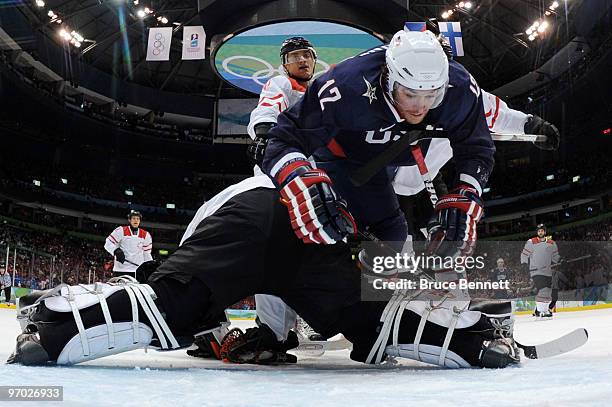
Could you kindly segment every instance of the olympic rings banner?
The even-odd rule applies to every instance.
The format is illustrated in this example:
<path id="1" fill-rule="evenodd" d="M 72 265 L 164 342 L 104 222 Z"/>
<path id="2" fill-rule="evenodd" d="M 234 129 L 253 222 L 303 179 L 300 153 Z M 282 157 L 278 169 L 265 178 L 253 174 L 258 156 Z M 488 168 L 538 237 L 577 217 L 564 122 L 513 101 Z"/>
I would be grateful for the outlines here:
<path id="1" fill-rule="evenodd" d="M 317 64 L 315 68 L 315 78 L 325 72 L 332 64 L 336 64 L 365 50 L 381 45 L 383 41 L 368 32 L 349 26 L 337 23 L 318 21 L 293 21 L 270 24 L 250 29 L 242 32 L 232 37 L 218 46 L 214 54 L 214 63 L 218 74 L 228 82 L 237 87 L 259 95 L 262 87 L 270 78 L 283 72 L 279 54 L 282 42 L 288 37 L 297 36 L 303 36 L 313 43 L 318 55 Z"/>

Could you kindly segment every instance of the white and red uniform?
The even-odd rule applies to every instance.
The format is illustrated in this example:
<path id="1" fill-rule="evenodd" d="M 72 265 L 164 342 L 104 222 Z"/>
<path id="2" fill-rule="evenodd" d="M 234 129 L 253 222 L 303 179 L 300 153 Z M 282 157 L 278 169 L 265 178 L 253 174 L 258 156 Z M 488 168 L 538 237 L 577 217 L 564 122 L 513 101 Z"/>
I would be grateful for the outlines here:
<path id="1" fill-rule="evenodd" d="M 280 75 L 270 78 L 262 89 L 257 107 L 251 112 L 250 119 L 247 129 L 249 135 L 253 140 L 256 137 L 254 129 L 255 125 L 262 123 L 276 123 L 278 115 L 283 111 L 295 104 L 303 95 L 306 89 L 295 80 L 284 75 Z"/>
<path id="2" fill-rule="evenodd" d="M 484 110 L 488 126 L 491 132 L 503 134 L 524 134 L 524 126 L 530 116 L 520 111 L 509 108 L 507 104 L 498 97 L 482 90 Z M 407 196 L 415 195 L 426 187 L 425 186 L 417 166 L 403 166 L 398 168 L 393 183 L 394 189 L 397 194 Z M 428 150 L 425 157 L 425 162 L 432 180 L 437 175 L 439 171 L 453 156 L 453 152 L 448 139 L 432 139 Z"/>
<path id="3" fill-rule="evenodd" d="M 250 120 L 247 130 L 249 135 L 252 139 L 256 138 L 254 127 L 260 123 L 277 123 L 277 117 L 281 112 L 295 104 L 303 95 L 306 89 L 294 79 L 283 75 L 279 75 L 270 79 L 263 87 L 257 107 L 251 113 Z M 276 335 L 279 341 L 284 341 L 287 337 L 289 330 L 295 326 L 297 314 L 277 296 L 257 294 L 255 297 L 258 317 L 261 322 L 269 326 Z M 264 175 L 257 164 L 254 168 L 254 175 Z"/>
<path id="4" fill-rule="evenodd" d="M 549 313 L 549 308 L 552 298 L 552 289 L 553 285 L 552 276 L 553 275 L 552 264 L 560 262 L 560 258 L 557 245 L 551 238 L 540 239 L 539 237 L 534 237 L 527 241 L 521 254 L 521 264 L 529 264 L 530 275 L 537 291 L 535 297 L 537 311 L 543 314 Z"/>
<path id="5" fill-rule="evenodd" d="M 150 233 L 141 228 L 137 229 L 133 231 L 130 226 L 118 226 L 107 238 L 104 247 L 107 252 L 114 256 L 114 252 L 118 247 L 124 252 L 126 260 L 122 264 L 115 259 L 113 270 L 115 272 L 135 272 L 138 266 L 144 262 L 153 260 L 151 253 L 152 249 L 152 238 Z"/>
<path id="6" fill-rule="evenodd" d="M 539 275 L 548 277 L 552 277 L 552 264 L 560 262 L 560 257 L 557 245 L 551 238 L 542 239 L 535 237 L 527 241 L 521 254 L 521 264 L 529 264 L 529 269 L 531 277 Z"/>

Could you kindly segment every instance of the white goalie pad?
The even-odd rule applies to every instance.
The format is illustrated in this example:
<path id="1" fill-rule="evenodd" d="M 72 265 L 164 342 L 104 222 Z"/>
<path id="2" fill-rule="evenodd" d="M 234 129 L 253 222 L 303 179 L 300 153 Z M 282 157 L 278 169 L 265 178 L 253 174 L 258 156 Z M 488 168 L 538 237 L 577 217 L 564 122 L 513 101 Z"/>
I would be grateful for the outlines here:
<path id="1" fill-rule="evenodd" d="M 150 286 L 138 283 L 132 276 L 122 276 L 111 280 L 107 283 L 72 286 L 62 285 L 44 294 L 32 304 L 19 309 L 18 318 L 23 326 L 28 324 L 29 317 L 43 301 L 48 310 L 60 313 L 72 313 L 78 332 L 65 346 L 57 360 L 57 364 L 73 364 L 148 346 L 154 337 L 158 339 L 162 349 L 174 349 L 180 347 L 154 302 L 156 295 Z M 132 314 L 132 322 L 114 322 L 107 303 L 107 298 L 120 291 L 125 291 L 129 298 Z M 81 311 L 94 306 L 100 306 L 105 323 L 85 329 L 81 315 Z M 144 313 L 151 326 L 141 322 L 140 308 Z"/>
<path id="2" fill-rule="evenodd" d="M 437 346 L 421 344 L 419 346 L 419 353 L 420 361 L 430 364 L 439 365 L 440 355 L 442 348 Z M 401 344 L 396 346 L 390 345 L 386 347 L 386 352 L 389 356 L 406 358 L 409 359 L 414 359 L 415 347 L 413 344 Z M 444 363 L 443 367 L 450 368 L 468 368 L 472 366 L 469 363 L 452 351 L 448 350 L 444 359 Z"/>
<path id="3" fill-rule="evenodd" d="M 67 365 L 79 363 L 115 354 L 137 349 L 142 348 L 150 344 L 153 337 L 153 331 L 145 324 L 140 322 L 136 325 L 139 333 L 137 342 L 135 342 L 133 323 L 127 322 L 114 323 L 114 347 L 108 348 L 108 341 L 109 337 L 106 325 L 100 325 L 84 330 L 87 337 L 89 355 L 85 356 L 83 352 L 83 345 L 81 341 L 81 335 L 76 335 L 67 343 L 57 359 L 57 364 Z"/>
<path id="4" fill-rule="evenodd" d="M 419 296 L 423 296 L 423 291 L 409 294 L 404 290 L 397 290 L 384 310 L 381 317 L 382 327 L 379 335 L 367 358 L 365 363 L 380 363 L 385 355 L 398 356 L 437 365 L 444 367 L 469 367 L 468 363 L 456 354 L 448 349 L 454 330 L 472 326 L 477 323 L 482 315 L 480 311 L 468 311 L 469 301 L 460 301 L 444 298 L 438 301 L 417 300 Z M 413 344 L 400 344 L 398 339 L 402 316 L 405 310 L 411 311 L 421 316 Z M 446 328 L 447 332 L 442 347 L 434 346 L 420 343 L 427 321 Z M 393 341 L 388 345 L 390 335 Z"/>

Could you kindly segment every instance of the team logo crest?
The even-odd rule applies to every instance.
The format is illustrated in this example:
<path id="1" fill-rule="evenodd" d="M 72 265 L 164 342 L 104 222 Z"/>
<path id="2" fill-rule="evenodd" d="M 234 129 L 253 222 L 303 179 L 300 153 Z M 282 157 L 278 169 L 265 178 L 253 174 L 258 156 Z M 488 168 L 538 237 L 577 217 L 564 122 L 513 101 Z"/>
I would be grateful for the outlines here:
<path id="1" fill-rule="evenodd" d="M 369 103 L 372 104 L 373 100 L 377 100 L 377 98 L 375 93 L 376 91 L 376 87 L 371 85 L 371 84 L 364 76 L 363 79 L 365 83 L 367 88 L 365 93 L 361 95 L 369 99 Z"/>

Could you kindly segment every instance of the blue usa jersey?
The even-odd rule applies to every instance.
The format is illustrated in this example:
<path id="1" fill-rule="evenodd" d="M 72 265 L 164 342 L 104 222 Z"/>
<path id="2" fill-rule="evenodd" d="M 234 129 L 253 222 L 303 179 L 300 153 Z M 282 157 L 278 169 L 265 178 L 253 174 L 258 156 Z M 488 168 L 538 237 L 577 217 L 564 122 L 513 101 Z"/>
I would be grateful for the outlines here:
<path id="1" fill-rule="evenodd" d="M 382 87 L 381 70 L 385 62 L 385 46 L 381 46 L 344 61 L 314 81 L 300 101 L 279 115 L 277 126 L 268 132 L 269 140 L 263 163 L 263 170 L 273 178 L 286 166 L 292 162 L 305 159 L 317 151 L 317 156 L 329 154 L 347 159 L 353 163 L 365 163 L 382 152 L 393 142 L 399 139 L 406 126 Z M 480 191 L 486 183 L 494 165 L 494 146 L 484 115 L 481 91 L 474 79 L 463 66 L 454 61 L 450 61 L 449 74 L 449 87 L 441 105 L 429 111 L 422 124 L 407 128 L 422 129 L 430 125 L 447 131 L 453 151 L 459 181 L 473 185 Z M 388 165 L 394 166 L 415 164 L 410 151 L 406 151 Z M 422 147 L 425 151 L 429 143 L 421 142 Z"/>

